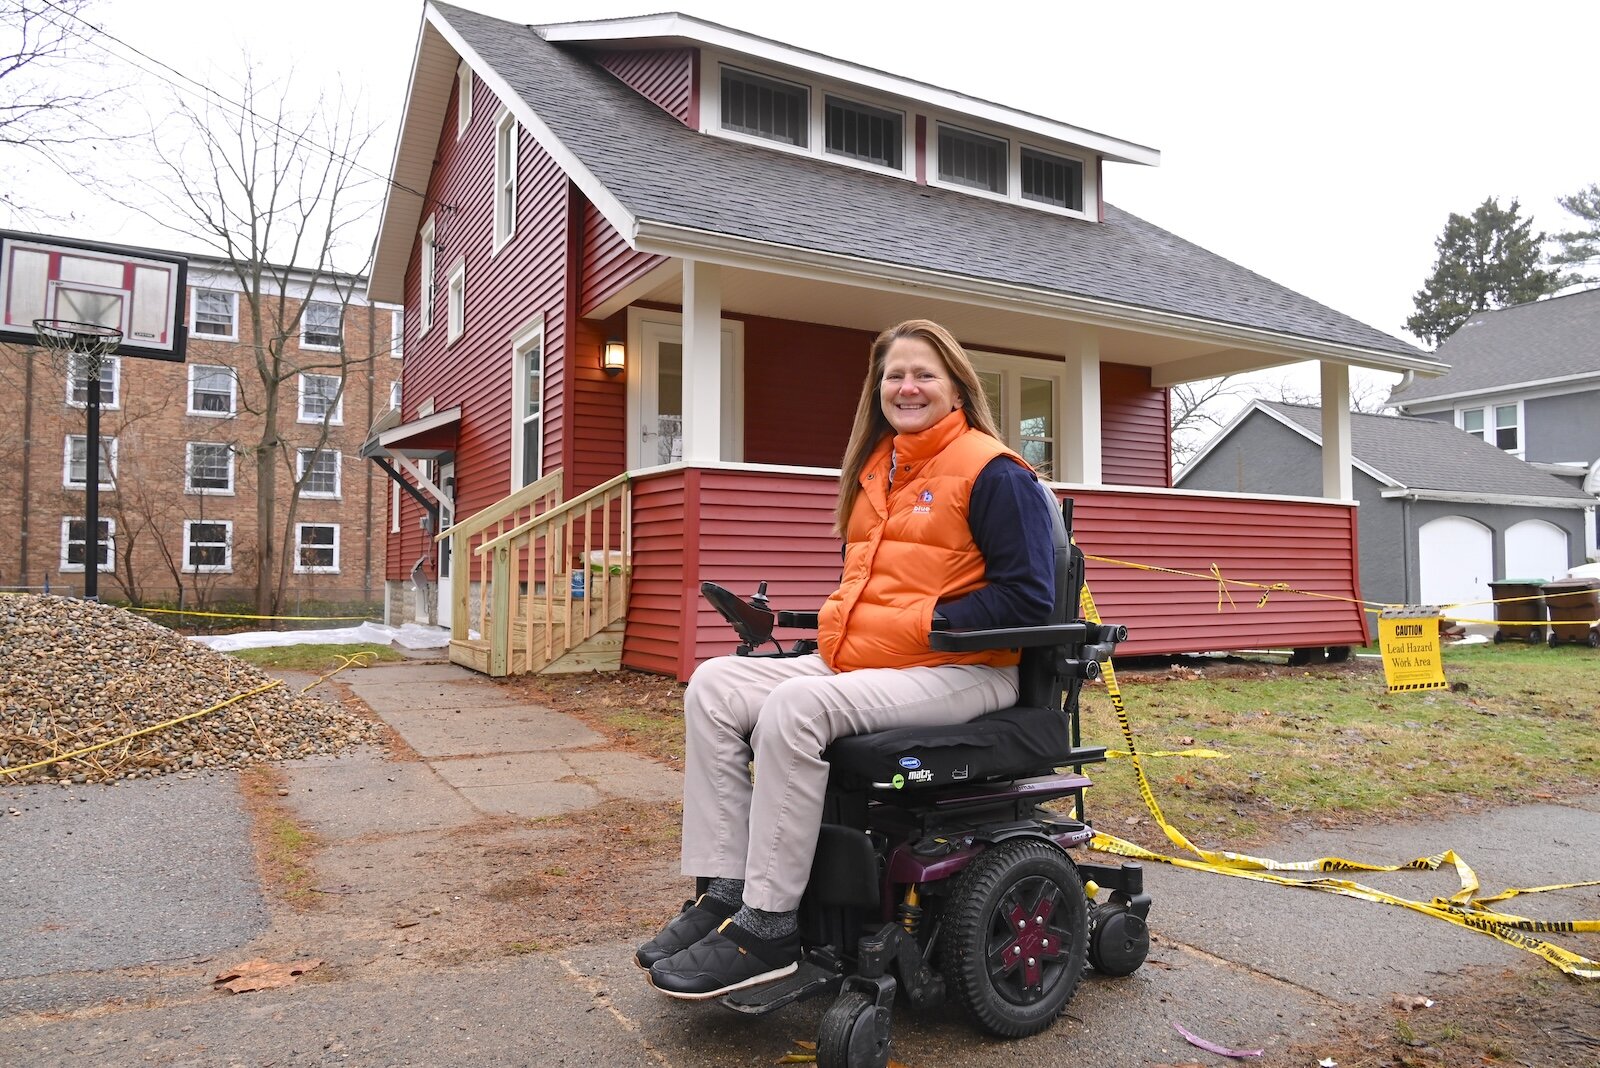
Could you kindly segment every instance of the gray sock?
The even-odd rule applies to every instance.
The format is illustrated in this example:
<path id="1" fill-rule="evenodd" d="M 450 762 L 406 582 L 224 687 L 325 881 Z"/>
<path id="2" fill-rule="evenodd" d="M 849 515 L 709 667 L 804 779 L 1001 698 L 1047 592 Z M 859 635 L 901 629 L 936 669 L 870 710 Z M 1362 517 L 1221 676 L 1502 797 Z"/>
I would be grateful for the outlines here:
<path id="1" fill-rule="evenodd" d="M 738 926 L 762 939 L 771 941 L 780 939 L 797 932 L 797 911 L 770 912 L 752 908 L 745 905 L 734 915 L 733 920 Z"/>
<path id="2" fill-rule="evenodd" d="M 725 904 L 738 907 L 742 904 L 742 895 L 744 884 L 744 879 L 720 878 L 711 879 L 706 891 L 707 895 Z"/>

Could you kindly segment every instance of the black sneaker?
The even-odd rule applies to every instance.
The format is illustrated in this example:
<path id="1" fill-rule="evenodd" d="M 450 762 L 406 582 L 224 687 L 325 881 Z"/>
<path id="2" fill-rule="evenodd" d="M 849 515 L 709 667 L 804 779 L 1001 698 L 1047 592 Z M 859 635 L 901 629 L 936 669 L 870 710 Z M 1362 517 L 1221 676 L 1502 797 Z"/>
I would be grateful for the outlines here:
<path id="1" fill-rule="evenodd" d="M 709 999 L 740 989 L 780 979 L 795 972 L 801 955 L 798 931 L 774 940 L 761 939 L 733 923 L 731 918 L 696 943 L 651 966 L 650 982 L 668 996 L 690 1000 Z"/>
<path id="2" fill-rule="evenodd" d="M 698 899 L 685 902 L 682 909 L 655 938 L 641 946 L 636 952 L 636 961 L 639 967 L 648 969 L 653 965 L 694 944 L 711 932 L 726 919 L 738 911 L 740 907 L 702 893 Z"/>

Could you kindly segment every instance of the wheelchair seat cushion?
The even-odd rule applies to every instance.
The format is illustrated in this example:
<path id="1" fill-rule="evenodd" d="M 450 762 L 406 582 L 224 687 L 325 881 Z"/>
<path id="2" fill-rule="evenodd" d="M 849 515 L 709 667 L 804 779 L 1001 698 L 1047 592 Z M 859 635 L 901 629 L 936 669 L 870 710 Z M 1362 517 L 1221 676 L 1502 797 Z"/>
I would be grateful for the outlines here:
<path id="1" fill-rule="evenodd" d="M 1031 775 L 1067 762 L 1072 752 L 1066 717 L 1062 710 L 1018 705 L 979 717 L 965 724 L 946 726 L 911 726 L 836 739 L 823 754 L 832 767 L 831 786 L 847 789 L 861 789 L 884 783 L 897 790 L 944 786 L 960 782 Z"/>

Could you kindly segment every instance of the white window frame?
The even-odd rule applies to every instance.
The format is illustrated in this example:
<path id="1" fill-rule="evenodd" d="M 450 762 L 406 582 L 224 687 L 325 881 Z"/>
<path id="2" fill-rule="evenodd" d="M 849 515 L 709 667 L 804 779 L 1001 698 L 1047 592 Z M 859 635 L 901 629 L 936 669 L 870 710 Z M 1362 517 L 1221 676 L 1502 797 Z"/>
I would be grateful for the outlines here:
<path id="1" fill-rule="evenodd" d="M 1014 142 L 1011 138 L 958 123 L 940 120 L 929 123 L 929 136 L 927 150 L 929 184 L 1001 200 L 1010 200 L 1014 186 L 1010 163 Z M 941 135 L 947 128 L 951 132 L 998 143 L 1001 148 L 1001 159 L 1003 186 L 1000 190 L 991 190 L 942 178 L 942 162 L 940 158 Z"/>
<path id="2" fill-rule="evenodd" d="M 725 62 L 718 64 L 716 120 L 717 126 L 722 133 L 764 144 L 772 144 L 810 154 L 816 140 L 815 122 L 812 113 L 816 93 L 812 85 L 752 68 L 743 64 Z M 722 97 L 722 81 L 729 73 L 765 82 L 784 89 L 798 90 L 803 96 L 800 113 L 804 143 L 796 144 L 727 126 Z"/>
<path id="3" fill-rule="evenodd" d="M 198 287 L 190 289 L 190 336 L 195 339 L 202 339 L 210 341 L 237 342 L 239 337 L 238 292 Z M 229 320 L 230 328 L 228 333 L 214 333 L 200 330 L 198 314 L 199 298 L 203 294 L 229 298 Z"/>
<path id="4" fill-rule="evenodd" d="M 1017 191 L 1017 200 L 1027 205 L 1060 212 L 1066 212 L 1082 216 L 1087 209 L 1088 163 L 1080 156 L 1030 143 L 1018 141 L 1014 155 Z M 1079 208 L 1058 205 L 1028 196 L 1023 187 L 1024 176 L 1022 168 L 1022 157 L 1027 152 L 1071 164 L 1077 164 L 1079 182 L 1077 191 L 1078 197 L 1083 206 Z"/>
<path id="5" fill-rule="evenodd" d="M 225 443 L 203 442 L 186 442 L 184 493 L 194 495 L 231 496 L 235 495 L 236 478 L 236 454 L 231 446 Z M 225 450 L 227 459 L 227 484 L 225 488 L 197 487 L 193 482 L 195 471 L 195 452 L 198 447 L 219 448 Z"/>
<path id="6" fill-rule="evenodd" d="M 184 520 L 183 529 L 183 559 L 181 571 L 188 574 L 215 574 L 232 573 L 233 522 L 229 520 L 213 519 Z M 198 525 L 219 526 L 224 529 L 224 539 L 221 543 L 224 557 L 222 564 L 199 564 L 192 561 L 191 550 L 204 547 L 213 547 L 220 544 L 214 541 L 196 542 L 193 537 L 193 528 Z"/>
<path id="7" fill-rule="evenodd" d="M 496 253 L 515 235 L 517 223 L 518 169 L 520 129 L 512 112 L 503 109 L 496 120 L 494 138 L 493 205 L 493 234 L 492 253 Z"/>
<path id="8" fill-rule="evenodd" d="M 511 406 L 511 473 L 513 490 L 530 484 L 541 477 L 544 439 L 543 433 L 545 356 L 544 345 L 544 325 L 542 316 L 528 324 L 513 338 L 510 346 L 512 391 Z M 535 345 L 539 349 L 541 394 L 538 413 L 530 418 L 526 413 L 527 393 L 526 356 Z M 525 438 L 531 423 L 538 436 L 537 470 L 530 474 L 525 469 Z"/>
<path id="9" fill-rule="evenodd" d="M 334 352 L 341 351 L 343 347 L 344 305 L 338 302 L 307 299 L 302 309 L 300 323 L 300 348 L 308 350 Z M 331 345 L 309 342 L 307 338 L 311 315 L 311 308 L 320 306 L 333 308 L 338 313 L 338 341 Z"/>
<path id="10" fill-rule="evenodd" d="M 820 146 L 822 154 L 833 160 L 838 160 L 893 174 L 904 174 L 907 156 L 907 126 L 912 121 L 904 109 L 883 106 L 858 99 L 852 94 L 828 91 L 821 91 L 821 111 Z M 830 99 L 836 100 L 841 104 L 867 110 L 898 116 L 900 124 L 900 167 L 893 167 L 873 160 L 856 157 L 830 149 L 827 144 L 827 106 Z"/>
<path id="11" fill-rule="evenodd" d="M 300 495 L 302 499 L 342 499 L 342 455 L 338 450 L 310 448 L 298 448 L 296 454 L 296 480 L 301 486 Z M 328 454 L 334 458 L 334 488 L 331 493 L 309 489 L 306 480 L 308 458 L 317 454 Z"/>
<path id="12" fill-rule="evenodd" d="M 451 269 L 447 279 L 447 330 L 446 341 L 447 345 L 455 342 L 464 333 L 465 311 L 465 261 L 464 257 L 457 260 Z"/>
<path id="13" fill-rule="evenodd" d="M 1093 156 L 1083 151 L 1016 136 L 1015 132 L 962 118 L 953 120 L 929 118 L 926 160 L 928 185 L 990 199 L 1021 205 L 1030 209 L 1091 221 L 1098 221 L 1096 174 Z M 938 129 L 942 126 L 1007 142 L 1007 190 L 1004 195 L 940 179 Z M 1081 169 L 1080 194 L 1084 208 L 1077 210 L 1023 197 L 1021 163 L 1023 147 L 1039 153 L 1078 163 Z"/>
<path id="14" fill-rule="evenodd" d="M 293 571 L 297 574 L 335 574 L 340 572 L 340 546 L 341 538 L 340 523 L 296 523 Z M 332 562 L 331 566 L 309 565 L 302 563 L 302 553 L 308 547 L 304 541 L 305 533 L 309 528 L 329 528 L 333 531 Z M 322 549 L 327 547 L 318 545 L 313 548 Z"/>
<path id="15" fill-rule="evenodd" d="M 188 382 L 186 400 L 187 415 L 209 418 L 231 418 L 236 416 L 237 412 L 238 375 L 236 369 L 226 365 L 214 364 L 189 364 L 188 369 Z M 196 392 L 196 379 L 202 370 L 214 370 L 224 372 L 229 384 L 227 409 L 221 412 L 202 410 L 195 406 Z"/>
<path id="16" fill-rule="evenodd" d="M 87 536 L 86 517 L 62 517 L 59 561 L 58 570 L 63 573 L 83 573 L 86 569 L 86 563 L 75 564 L 69 563 L 69 551 L 71 543 L 83 545 L 83 553 L 85 557 L 88 549 L 87 537 L 75 543 L 70 540 L 70 527 L 72 523 L 84 523 Z M 98 573 L 115 573 L 115 519 L 101 515 L 98 521 L 106 529 L 106 537 L 100 542 L 100 547 L 105 554 L 105 562 L 97 564 Z"/>
<path id="17" fill-rule="evenodd" d="M 967 350 L 975 371 L 1000 374 L 1002 409 L 991 413 L 1005 443 L 1022 455 L 1021 416 L 1021 378 L 1050 380 L 1053 390 L 1052 470 L 1047 475 L 1048 481 L 1061 481 L 1064 468 L 1063 435 L 1067 380 L 1066 365 L 1061 362 L 1004 354 Z"/>
<path id="18" fill-rule="evenodd" d="M 1525 416 L 1523 401 L 1488 401 L 1459 408 L 1455 411 L 1455 427 L 1498 448 L 1498 435 L 1500 430 L 1513 429 L 1517 432 L 1517 446 L 1512 449 L 1501 449 L 1511 455 L 1521 457 L 1525 455 L 1526 439 Z M 1483 430 L 1481 435 L 1466 428 L 1466 416 L 1474 411 L 1483 413 Z M 1515 423 L 1501 424 L 1498 420 L 1498 408 L 1515 408 Z"/>
<path id="19" fill-rule="evenodd" d="M 304 424 L 321 424 L 325 421 L 322 414 L 309 412 L 307 406 L 308 396 L 316 396 L 320 398 L 321 394 L 308 393 L 308 381 L 314 379 L 331 381 L 335 384 L 334 393 L 331 399 L 331 406 L 326 419 L 327 425 L 334 426 L 342 425 L 343 380 L 342 376 L 310 372 L 303 372 L 298 375 L 298 407 L 297 422 Z"/>
<path id="20" fill-rule="evenodd" d="M 458 137 L 466 132 L 470 125 L 473 111 L 473 98 L 474 79 L 472 69 L 464 58 L 458 65 L 456 77 L 458 91 L 457 114 L 457 131 Z"/>
<path id="21" fill-rule="evenodd" d="M 402 383 L 401 379 L 397 378 L 390 382 L 390 392 L 389 405 L 390 409 L 398 411 L 401 407 L 402 403 Z"/>
<path id="22" fill-rule="evenodd" d="M 78 490 L 87 490 L 87 435 L 66 435 L 64 454 L 63 485 L 66 489 Z M 107 445 L 103 451 L 99 486 L 100 490 L 115 490 L 116 486 L 118 443 L 117 438 L 101 435 L 101 441 Z M 73 462 L 73 442 L 83 442 L 85 450 L 83 460 L 85 475 L 83 479 L 75 482 L 71 478 Z"/>
<path id="23" fill-rule="evenodd" d="M 399 533 L 401 529 L 401 495 L 402 491 L 400 483 L 391 479 L 390 510 L 390 532 Z"/>
<path id="24" fill-rule="evenodd" d="M 419 232 L 420 250 L 420 271 L 418 332 L 419 338 L 425 336 L 432 327 L 434 319 L 434 309 L 437 297 L 437 257 L 436 216 L 430 215 Z"/>
<path id="25" fill-rule="evenodd" d="M 390 356 L 395 359 L 403 359 L 404 333 L 404 315 L 403 308 L 393 308 L 391 312 L 391 339 Z"/>
<path id="26" fill-rule="evenodd" d="M 121 389 L 120 372 L 122 357 L 108 356 L 102 362 L 100 409 L 104 411 L 121 409 Z M 87 361 L 86 357 L 69 354 L 69 365 L 66 386 L 66 403 L 70 408 L 86 409 L 89 377 L 83 364 Z M 75 399 L 80 381 L 85 395 L 82 400 Z M 109 400 L 108 395 L 107 370 L 109 368 Z"/>

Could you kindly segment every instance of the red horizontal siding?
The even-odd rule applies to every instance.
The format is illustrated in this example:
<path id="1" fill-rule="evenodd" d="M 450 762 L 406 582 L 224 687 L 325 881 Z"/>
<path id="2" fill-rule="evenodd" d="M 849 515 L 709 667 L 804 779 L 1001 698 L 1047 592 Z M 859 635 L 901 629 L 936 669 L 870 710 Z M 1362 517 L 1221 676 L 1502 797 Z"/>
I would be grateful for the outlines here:
<path id="1" fill-rule="evenodd" d="M 666 256 L 639 252 L 631 248 L 624 237 L 591 203 L 584 201 L 581 240 L 581 262 L 578 306 L 585 315 L 666 260 Z"/>
<path id="2" fill-rule="evenodd" d="M 695 48 L 645 50 L 621 50 L 598 53 L 596 62 L 624 83 L 686 125 L 695 126 Z"/>
<path id="3" fill-rule="evenodd" d="M 748 462 L 828 467 L 838 467 L 847 444 L 862 381 L 867 370 L 874 333 L 801 322 L 751 316 L 743 318 L 745 326 L 745 458 Z"/>
<path id="4" fill-rule="evenodd" d="M 1114 485 L 1168 487 L 1171 483 L 1170 441 L 1170 394 L 1166 389 L 1151 387 L 1149 368 L 1106 363 L 1101 370 L 1101 397 L 1102 483 Z"/>
<path id="5" fill-rule="evenodd" d="M 1364 644 L 1368 636 L 1356 582 L 1355 509 L 1345 505 L 1297 500 L 1255 500 L 1135 491 L 1081 491 L 1074 494 L 1074 526 L 1078 543 L 1090 557 L 1089 583 L 1103 618 L 1130 628 L 1125 656 L 1265 647 Z M 838 585 L 840 544 L 831 531 L 837 483 L 834 477 L 773 472 L 689 469 L 634 481 L 634 567 L 623 659 L 627 666 L 686 677 L 696 662 L 732 651 L 736 639 L 698 593 L 699 581 L 712 580 L 746 596 L 764 579 L 775 607 L 812 610 Z M 1218 583 L 1208 575 L 1214 563 L 1226 579 L 1269 584 L 1282 582 L 1323 598 L 1278 591 L 1258 607 L 1261 589 L 1231 588 L 1218 611 Z M 1194 573 L 1197 579 L 1123 566 L 1108 560 Z"/>

